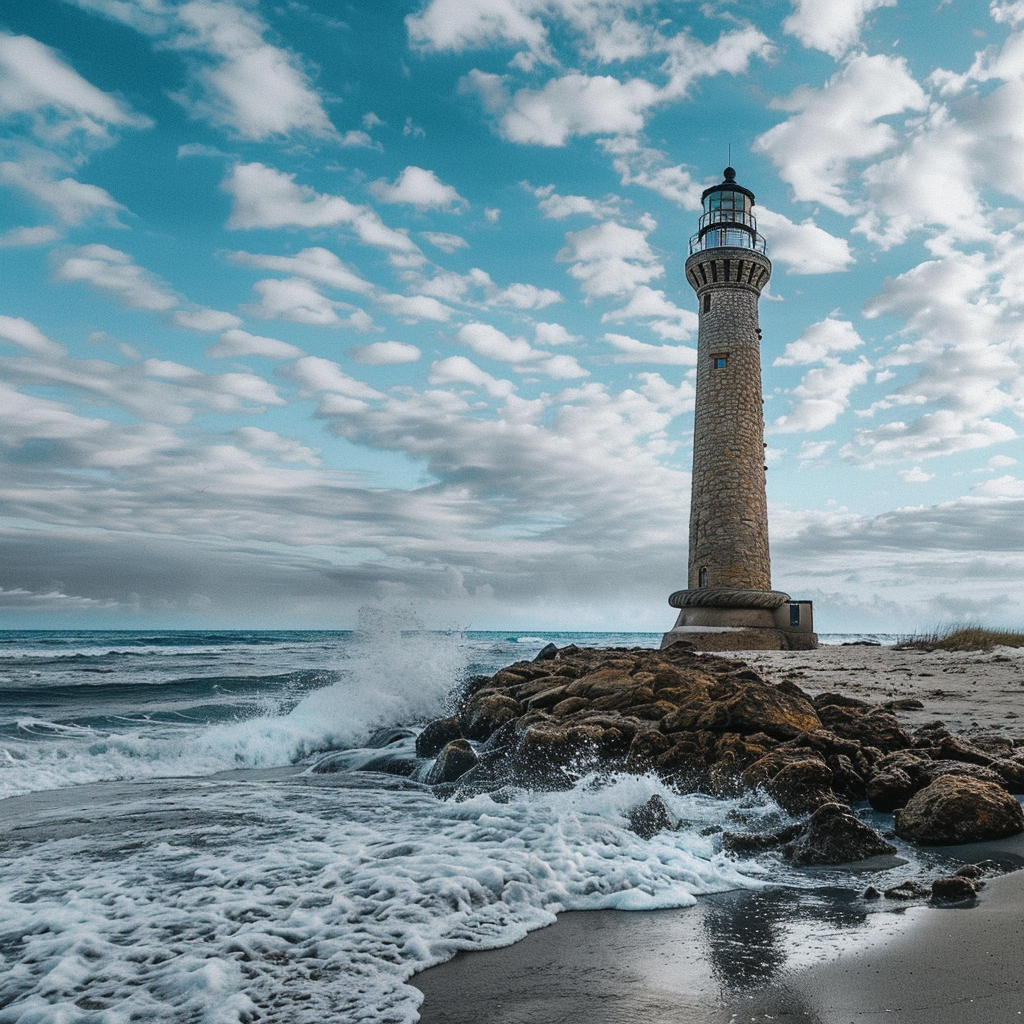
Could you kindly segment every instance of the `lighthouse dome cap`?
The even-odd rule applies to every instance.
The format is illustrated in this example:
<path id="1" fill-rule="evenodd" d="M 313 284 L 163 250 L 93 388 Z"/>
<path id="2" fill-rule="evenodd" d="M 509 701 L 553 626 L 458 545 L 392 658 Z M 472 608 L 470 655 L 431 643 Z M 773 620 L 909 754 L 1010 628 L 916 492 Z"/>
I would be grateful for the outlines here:
<path id="1" fill-rule="evenodd" d="M 738 192 L 750 198 L 752 205 L 754 202 L 754 193 L 748 189 L 736 183 L 736 172 L 734 168 L 730 166 L 724 169 L 722 182 L 707 189 L 702 193 L 702 202 L 711 194 L 716 192 L 727 191 Z"/>

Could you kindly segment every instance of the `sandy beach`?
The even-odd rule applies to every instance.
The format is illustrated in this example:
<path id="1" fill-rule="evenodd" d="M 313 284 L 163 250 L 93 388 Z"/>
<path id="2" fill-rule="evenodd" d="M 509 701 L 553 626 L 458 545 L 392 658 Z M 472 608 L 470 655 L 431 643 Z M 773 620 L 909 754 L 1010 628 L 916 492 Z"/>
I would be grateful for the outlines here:
<path id="1" fill-rule="evenodd" d="M 991 878 L 973 904 L 941 908 L 923 904 L 870 906 L 858 895 L 872 882 L 870 869 L 850 874 L 848 889 L 809 899 L 778 888 L 701 897 L 694 908 L 636 914 L 612 911 L 563 914 L 555 924 L 506 949 L 463 954 L 412 979 L 423 994 L 422 1024 L 569 1024 L 659 1024 L 682 1021 L 694 1024 L 789 1021 L 811 1024 L 874 1024 L 885 1020 L 910 1024 L 995 1024 L 1024 1019 L 1024 871 Z M 1024 743 L 1024 651 L 1001 648 L 985 653 L 898 651 L 888 648 L 849 646 L 806 652 L 753 652 L 739 656 L 772 681 L 788 678 L 812 694 L 836 691 L 878 703 L 920 701 L 923 708 L 893 708 L 909 728 L 941 719 L 953 732 L 1005 735 Z M 965 860 L 991 859 L 1024 865 L 1024 836 L 949 850 Z"/>

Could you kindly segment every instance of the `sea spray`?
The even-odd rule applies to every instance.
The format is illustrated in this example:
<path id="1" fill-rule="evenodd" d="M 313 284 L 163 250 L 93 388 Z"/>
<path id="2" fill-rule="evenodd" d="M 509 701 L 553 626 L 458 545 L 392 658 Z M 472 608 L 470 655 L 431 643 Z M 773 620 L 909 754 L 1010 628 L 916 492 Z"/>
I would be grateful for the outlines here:
<path id="1" fill-rule="evenodd" d="M 52 643 L 33 647 L 30 637 L 20 644 L 1 672 L 11 680 L 0 691 L 0 797 L 104 780 L 207 774 L 233 768 L 266 768 L 294 763 L 313 752 L 356 745 L 381 726 L 421 722 L 438 713 L 465 671 L 467 645 L 461 634 L 425 631 L 410 607 L 386 603 L 361 609 L 357 631 L 295 641 L 287 634 L 272 634 L 278 642 L 268 645 L 265 634 L 233 634 L 233 644 L 214 633 L 203 643 L 183 644 L 171 633 L 166 649 L 152 643 L 131 645 L 131 637 L 118 634 L 119 643 L 66 645 L 67 657 L 54 658 Z M 40 673 L 59 678 L 59 687 L 40 687 Z M 303 670 L 287 671 L 301 657 Z M 36 715 L 23 713 L 36 700 Z M 309 646 L 320 658 L 310 659 Z"/>

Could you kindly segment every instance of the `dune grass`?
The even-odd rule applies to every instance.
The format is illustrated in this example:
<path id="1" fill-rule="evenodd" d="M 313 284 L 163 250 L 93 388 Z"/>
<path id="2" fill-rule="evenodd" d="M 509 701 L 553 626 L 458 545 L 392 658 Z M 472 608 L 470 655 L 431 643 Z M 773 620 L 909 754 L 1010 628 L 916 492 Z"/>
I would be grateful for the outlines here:
<path id="1" fill-rule="evenodd" d="M 1024 647 L 1024 632 L 1012 630 L 992 629 L 974 625 L 959 625 L 938 629 L 930 633 L 915 635 L 902 639 L 896 646 L 902 649 L 938 650 L 953 651 L 986 651 L 998 646 L 1018 648 Z"/>

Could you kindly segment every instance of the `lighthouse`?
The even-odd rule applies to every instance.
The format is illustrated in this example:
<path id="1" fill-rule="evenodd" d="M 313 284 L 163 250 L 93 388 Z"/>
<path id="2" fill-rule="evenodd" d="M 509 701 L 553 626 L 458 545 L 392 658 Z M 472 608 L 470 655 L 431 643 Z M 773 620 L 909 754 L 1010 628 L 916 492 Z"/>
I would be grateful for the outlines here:
<path id="1" fill-rule="evenodd" d="M 663 636 L 663 647 L 682 639 L 703 650 L 800 649 L 816 646 L 810 601 L 796 601 L 771 587 L 758 300 L 773 271 L 764 239 L 757 231 L 754 193 L 736 182 L 736 170 L 727 166 L 721 183 L 704 190 L 698 232 L 690 238 L 685 275 L 697 298 L 699 320 L 687 587 L 670 595 L 669 605 L 680 610 L 675 626 Z"/>

